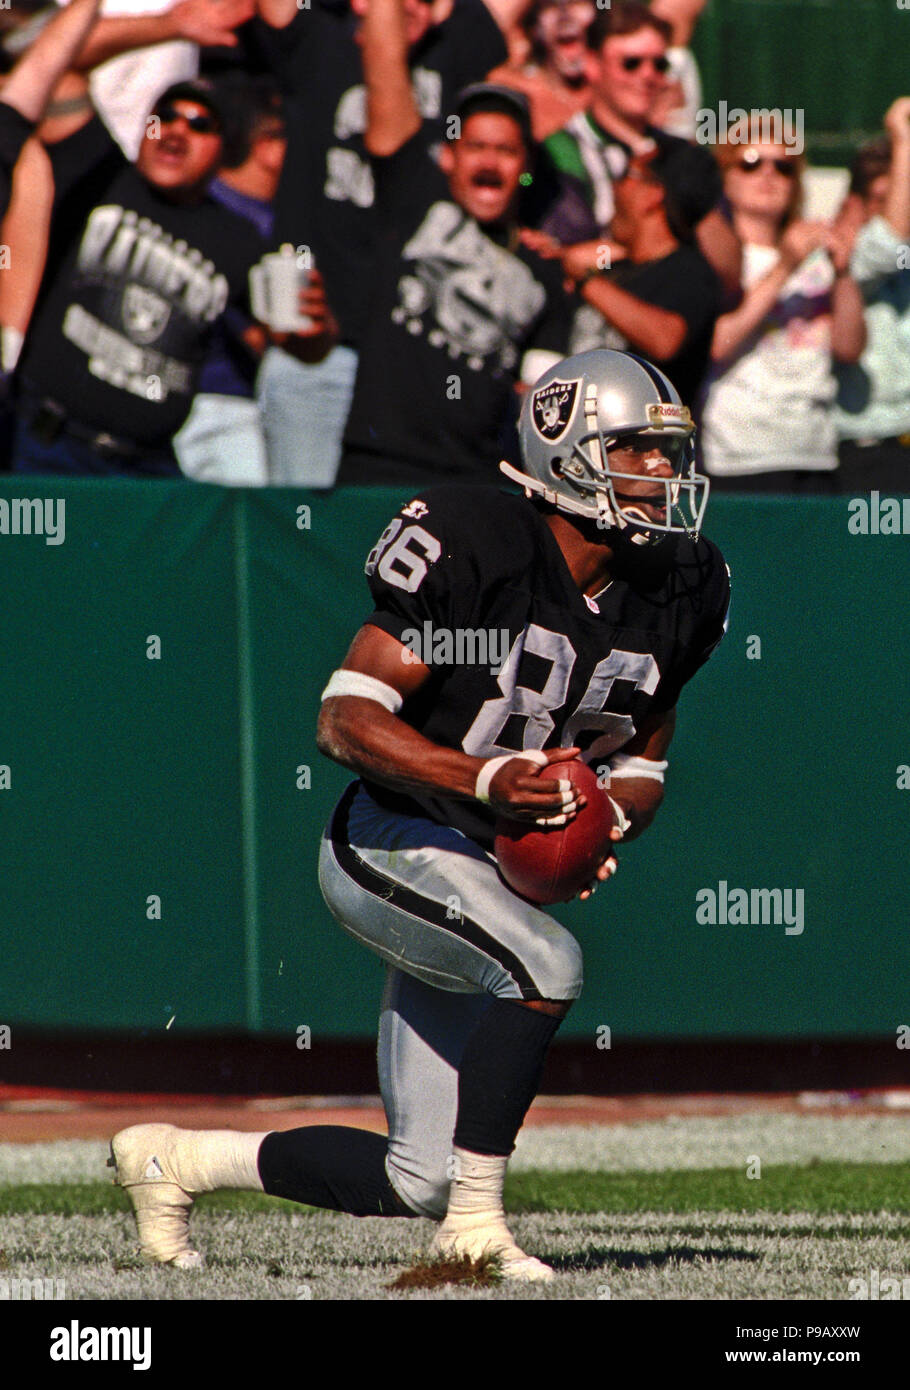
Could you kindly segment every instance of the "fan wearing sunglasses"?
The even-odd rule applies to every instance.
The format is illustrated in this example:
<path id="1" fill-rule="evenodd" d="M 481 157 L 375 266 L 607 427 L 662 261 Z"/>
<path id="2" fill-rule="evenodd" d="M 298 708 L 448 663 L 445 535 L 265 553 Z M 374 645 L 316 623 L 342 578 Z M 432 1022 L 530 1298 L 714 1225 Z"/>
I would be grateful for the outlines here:
<path id="1" fill-rule="evenodd" d="M 151 116 L 149 133 L 141 146 L 135 167 L 149 182 L 185 200 L 195 201 L 221 161 L 223 132 L 220 118 L 210 107 L 184 97 L 174 97 L 157 104 Z"/>
<path id="2" fill-rule="evenodd" d="M 147 120 L 145 137 L 134 164 L 128 161 L 97 116 L 48 148 L 56 192 L 47 265 L 17 373 L 17 422 L 11 469 L 18 473 L 181 477 L 172 441 L 188 417 L 197 390 L 201 365 L 216 331 L 224 329 L 239 355 L 258 359 L 268 342 L 278 342 L 307 361 L 319 361 L 331 348 L 335 330 L 317 271 L 312 271 L 299 305 L 311 326 L 295 334 L 276 334 L 250 317 L 248 274 L 269 246 L 250 221 L 208 196 L 208 185 L 224 159 L 232 158 L 238 134 L 229 104 L 215 84 L 202 78 L 173 84 L 160 95 Z"/>
<path id="3" fill-rule="evenodd" d="M 739 290 L 740 250 L 737 238 L 717 207 L 721 196 L 720 174 L 710 151 L 658 129 L 655 118 L 670 82 L 668 51 L 673 32 L 671 25 L 638 0 L 614 0 L 608 9 L 599 8 L 585 38 L 597 62 L 588 106 L 545 142 L 546 154 L 558 172 L 560 193 L 541 221 L 541 228 L 564 246 L 573 246 L 591 274 L 604 268 L 604 249 L 608 246 L 612 264 L 627 254 L 610 229 L 615 207 L 613 188 L 635 159 L 653 158 L 670 194 L 694 230 L 698 246 L 731 294 Z"/>
<path id="4" fill-rule="evenodd" d="M 736 490 L 829 490 L 838 459 L 833 409 L 835 390 L 834 362 L 856 362 L 865 342 L 862 298 L 848 271 L 852 239 L 847 228 L 801 219 L 802 159 L 785 146 L 768 142 L 747 120 L 734 126 L 717 150 L 734 227 L 744 245 L 743 301 L 717 321 L 712 347 L 712 371 L 702 419 L 702 444 L 706 469 L 726 487 Z"/>

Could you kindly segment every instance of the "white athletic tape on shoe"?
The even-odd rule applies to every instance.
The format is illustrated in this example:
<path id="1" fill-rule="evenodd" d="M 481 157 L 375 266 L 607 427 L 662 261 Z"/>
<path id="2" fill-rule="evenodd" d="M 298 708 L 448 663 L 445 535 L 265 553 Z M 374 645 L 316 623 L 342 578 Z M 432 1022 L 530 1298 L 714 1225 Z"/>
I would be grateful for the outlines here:
<path id="1" fill-rule="evenodd" d="M 321 696 L 322 701 L 339 696 L 353 696 L 369 699 L 381 704 L 393 714 L 397 714 L 402 707 L 403 698 L 394 688 L 376 678 L 364 673 L 339 669 L 334 672 Z"/>
<path id="2" fill-rule="evenodd" d="M 647 759 L 632 755 L 624 755 L 620 753 L 610 760 L 611 776 L 611 782 L 616 778 L 630 777 L 649 778 L 664 783 L 664 773 L 668 766 L 668 762 Z"/>
<path id="3" fill-rule="evenodd" d="M 490 799 L 490 784 L 500 767 L 515 758 L 520 758 L 528 761 L 532 761 L 542 766 L 549 762 L 546 756 L 541 750 L 531 750 L 520 753 L 512 753 L 487 760 L 479 771 L 475 785 L 475 798 L 487 805 Z"/>

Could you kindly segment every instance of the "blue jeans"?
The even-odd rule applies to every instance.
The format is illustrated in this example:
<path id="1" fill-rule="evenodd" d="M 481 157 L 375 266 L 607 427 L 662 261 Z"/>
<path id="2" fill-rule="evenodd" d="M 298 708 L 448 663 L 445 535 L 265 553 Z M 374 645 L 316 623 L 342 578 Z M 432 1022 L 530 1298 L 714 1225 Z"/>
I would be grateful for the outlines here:
<path id="1" fill-rule="evenodd" d="M 12 473 L 81 476 L 118 476 L 182 478 L 175 456 L 170 450 L 144 450 L 134 455 L 99 452 L 90 444 L 63 432 L 50 442 L 37 438 L 21 415 L 16 424 L 11 461 Z"/>
<path id="2" fill-rule="evenodd" d="M 353 392 L 358 355 L 350 347 L 338 346 L 319 364 L 305 365 L 278 347 L 267 349 L 255 386 L 263 418 L 271 484 L 329 489 L 334 485 L 341 457 L 341 443 Z"/>
<path id="3" fill-rule="evenodd" d="M 268 482 L 266 451 L 260 411 L 256 401 L 243 397 L 202 393 L 195 396 L 189 417 L 174 438 L 173 444 L 184 475 L 197 481 L 215 483 L 227 486 L 261 486 Z"/>

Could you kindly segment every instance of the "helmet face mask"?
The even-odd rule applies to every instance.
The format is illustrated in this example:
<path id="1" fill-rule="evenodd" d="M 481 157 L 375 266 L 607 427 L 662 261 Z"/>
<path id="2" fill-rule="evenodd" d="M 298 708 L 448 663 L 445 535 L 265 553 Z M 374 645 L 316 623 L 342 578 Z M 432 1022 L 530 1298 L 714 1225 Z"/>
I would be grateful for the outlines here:
<path id="1" fill-rule="evenodd" d="M 587 352 L 563 360 L 543 375 L 525 396 L 519 426 L 523 471 L 501 463 L 502 472 L 524 486 L 527 495 L 537 494 L 564 512 L 596 520 L 600 529 L 621 531 L 635 546 L 654 544 L 673 534 L 698 537 L 708 497 L 709 480 L 695 471 L 694 423 L 671 383 L 656 367 L 633 354 L 604 349 Z"/>
<path id="2" fill-rule="evenodd" d="M 581 436 L 573 447 L 573 455 L 558 466 L 561 477 L 576 486 L 582 506 L 587 498 L 591 499 L 583 514 L 602 518 L 603 528 L 630 529 L 639 534 L 628 537 L 638 544 L 660 541 L 664 535 L 675 533 L 698 535 L 706 506 L 708 485 L 695 474 L 692 436 L 684 433 L 662 433 L 655 430 L 651 435 L 643 432 L 610 437 L 598 432 Z M 648 467 L 663 462 L 673 470 L 668 477 Z M 660 455 L 635 468 L 635 462 L 659 449 Z"/>

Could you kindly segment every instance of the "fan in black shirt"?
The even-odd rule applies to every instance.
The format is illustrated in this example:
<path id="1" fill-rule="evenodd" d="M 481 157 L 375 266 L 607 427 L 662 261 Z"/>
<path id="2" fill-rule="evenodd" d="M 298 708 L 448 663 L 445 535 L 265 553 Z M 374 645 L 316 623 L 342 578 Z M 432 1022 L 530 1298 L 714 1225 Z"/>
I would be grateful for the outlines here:
<path id="1" fill-rule="evenodd" d="M 479 84 L 463 92 L 455 108 L 461 135 L 442 144 L 438 168 L 428 163 L 406 65 L 400 0 L 373 0 L 363 31 L 369 119 L 366 137 L 376 170 L 380 232 L 369 327 L 362 349 L 339 480 L 344 483 L 412 483 L 429 479 L 495 481 L 518 379 L 533 380 L 565 351 L 570 316 L 561 272 L 522 245 L 513 213 L 530 146 L 530 124 L 526 98 L 510 89 Z"/>
<path id="2" fill-rule="evenodd" d="M 242 33 L 247 42 L 254 44 L 281 81 L 286 93 L 288 151 L 275 202 L 275 241 L 309 245 L 325 276 L 328 296 L 339 322 L 342 343 L 357 347 L 366 328 L 374 246 L 374 178 L 364 139 L 367 119 L 362 50 L 359 38 L 367 4 L 359 0 L 352 6 L 333 0 L 315 0 L 304 7 L 287 6 L 291 21 L 281 28 L 277 16 L 281 3 L 261 6 L 275 20 L 276 28 L 260 19 Z M 407 62 L 427 145 L 442 138 L 457 93 L 503 61 L 506 44 L 484 0 L 457 0 L 443 24 L 432 24 L 433 6 L 414 4 L 407 21 Z"/>
<path id="3" fill-rule="evenodd" d="M 587 244 L 589 269 L 601 268 L 600 251 L 603 240 L 610 240 L 614 181 L 625 176 L 633 157 L 649 154 L 666 188 L 694 231 L 699 247 L 720 276 L 729 295 L 739 294 L 741 247 L 719 205 L 722 190 L 718 166 L 709 150 L 665 133 L 653 124 L 667 87 L 668 47 L 673 33 L 670 25 L 641 0 L 621 0 L 599 8 L 585 35 L 595 68 L 588 107 L 546 141 L 547 158 L 554 163 L 563 190 L 538 226 L 566 246 Z"/>
<path id="4" fill-rule="evenodd" d="M 201 80 L 175 85 L 160 97 L 135 166 L 128 162 L 97 119 L 51 149 L 57 194 L 49 264 L 20 364 L 18 383 L 22 407 L 13 455 L 13 471 L 180 475 L 169 441 L 188 415 L 198 370 L 213 327 L 228 307 L 246 308 L 249 270 L 266 248 L 251 224 L 205 196 L 205 188 L 222 156 L 223 117 L 212 85 Z M 295 336 L 297 348 L 309 357 L 323 356 L 329 345 L 328 312 L 317 282 L 303 295 L 314 325 L 309 333 Z M 270 335 L 250 320 L 244 337 L 253 351 Z"/>
<path id="5" fill-rule="evenodd" d="M 294 0 L 259 0 L 263 21 L 247 27 L 243 36 L 258 49 L 283 83 L 288 113 L 288 151 L 275 203 L 275 241 L 309 248 L 325 278 L 327 293 L 340 327 L 340 343 L 319 368 L 306 370 L 277 350 L 267 352 L 259 382 L 267 436 L 271 476 L 281 482 L 330 488 L 338 471 L 343 433 L 351 402 L 359 349 L 367 331 L 377 245 L 374 173 L 364 140 L 367 118 L 363 41 L 373 0 L 318 0 L 295 6 Z M 429 145 L 443 138 L 457 92 L 502 62 L 506 49 L 496 12 L 527 0 L 454 0 L 442 17 L 446 4 L 404 0 L 404 54 L 424 137 L 422 163 L 416 160 L 413 172 L 419 183 L 432 172 Z"/>
<path id="6" fill-rule="evenodd" d="M 672 377 L 684 402 L 693 409 L 708 363 L 714 326 L 722 306 L 723 290 L 719 276 L 698 247 L 691 227 L 659 174 L 653 155 L 636 156 L 624 177 L 614 184 L 615 210 L 610 233 L 629 253 L 608 273 L 599 273 L 588 267 L 586 246 L 558 247 L 541 232 L 525 232 L 526 242 L 560 261 L 566 273 L 575 279 L 585 303 L 576 313 L 570 341 L 573 353 L 599 348 L 631 348 L 648 356 Z"/>

